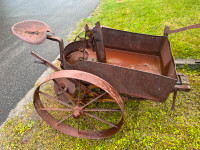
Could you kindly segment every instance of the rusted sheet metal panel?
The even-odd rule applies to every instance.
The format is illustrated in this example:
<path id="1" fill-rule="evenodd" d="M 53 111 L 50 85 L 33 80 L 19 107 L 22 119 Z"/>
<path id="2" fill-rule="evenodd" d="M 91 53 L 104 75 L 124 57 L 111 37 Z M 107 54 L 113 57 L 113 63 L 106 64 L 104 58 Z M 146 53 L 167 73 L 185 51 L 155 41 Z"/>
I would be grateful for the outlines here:
<path id="1" fill-rule="evenodd" d="M 66 61 L 68 56 L 72 53 L 76 51 L 82 51 L 80 50 L 85 49 L 85 44 L 86 46 L 85 42 L 81 41 L 77 41 L 73 42 L 67 45 L 64 50 L 63 55 L 64 59 L 63 60 L 63 65 L 64 69 L 70 70 L 68 69 L 73 69 L 73 68 L 70 64 L 69 65 L 67 61 Z"/>
<path id="2" fill-rule="evenodd" d="M 167 38 L 166 37 L 160 36 L 147 35 L 143 34 L 135 33 L 124 31 L 114 29 L 103 27 L 102 26 L 103 39 L 105 47 L 114 48 L 123 50 L 132 51 L 145 54 L 159 55 L 160 51 L 160 49 L 163 39 Z"/>
<path id="3" fill-rule="evenodd" d="M 97 60 L 100 62 L 106 63 L 106 58 L 105 49 L 103 41 L 103 37 L 101 27 L 99 22 L 98 22 L 94 25 L 96 26 L 92 29 L 94 37 L 94 38 L 96 45 Z"/>
<path id="4" fill-rule="evenodd" d="M 64 50 L 63 55 L 66 56 L 67 56 L 73 52 L 78 51 L 82 51 L 80 50 L 85 49 L 85 44 L 86 46 L 85 42 L 81 41 L 74 41 L 76 42 L 72 42 L 67 45 Z"/>
<path id="5" fill-rule="evenodd" d="M 111 84 L 119 93 L 133 96 L 140 97 L 157 101 L 162 101 L 162 102 L 166 100 L 171 92 L 172 92 L 177 81 L 178 80 L 159 75 L 132 69 L 124 68 L 117 66 L 102 63 L 96 62 L 84 61 L 82 61 L 75 64 L 73 68 L 76 69 L 94 74 L 102 78 Z"/>
<path id="6" fill-rule="evenodd" d="M 176 70 L 175 64 L 171 49 L 170 42 L 168 38 L 166 38 L 161 49 L 160 57 L 161 59 L 161 66 L 162 74 L 169 77 L 177 79 Z"/>

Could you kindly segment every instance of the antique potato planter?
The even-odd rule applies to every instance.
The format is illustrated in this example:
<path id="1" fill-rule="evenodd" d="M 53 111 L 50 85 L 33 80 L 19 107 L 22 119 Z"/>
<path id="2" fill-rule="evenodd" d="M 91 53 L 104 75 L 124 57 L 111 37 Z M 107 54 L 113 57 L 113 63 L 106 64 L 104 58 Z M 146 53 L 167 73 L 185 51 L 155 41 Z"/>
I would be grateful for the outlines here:
<path id="1" fill-rule="evenodd" d="M 134 99 L 141 100 L 148 99 L 159 102 L 165 102 L 170 93 L 174 92 L 172 108 L 174 110 L 177 91 L 190 91 L 190 85 L 186 75 L 177 73 L 171 49 L 170 42 L 168 38 L 168 34 L 200 27 L 200 24 L 193 25 L 176 30 L 171 30 L 166 26 L 163 36 L 158 36 L 141 34 L 118 30 L 106 27 L 101 27 L 98 21 L 91 30 L 86 24 L 85 29 L 85 35 L 83 38 L 78 35 L 75 41 L 70 43 L 65 47 L 61 38 L 55 36 L 52 29 L 46 24 L 39 21 L 28 20 L 14 24 L 10 30 L 18 37 L 28 43 L 37 45 L 42 43 L 47 39 L 59 42 L 61 69 L 52 64 L 32 51 L 31 54 L 40 60 L 38 63 L 46 65 L 55 70 L 47 79 L 36 88 L 34 95 L 34 105 L 38 113 L 44 121 L 57 130 L 69 135 L 82 138 L 97 139 L 105 138 L 113 135 L 119 131 L 123 124 L 124 116 L 124 105 L 121 97 L 128 99 Z M 48 87 L 51 87 L 51 93 L 48 93 Z M 47 32 L 51 32 L 50 36 Z"/>

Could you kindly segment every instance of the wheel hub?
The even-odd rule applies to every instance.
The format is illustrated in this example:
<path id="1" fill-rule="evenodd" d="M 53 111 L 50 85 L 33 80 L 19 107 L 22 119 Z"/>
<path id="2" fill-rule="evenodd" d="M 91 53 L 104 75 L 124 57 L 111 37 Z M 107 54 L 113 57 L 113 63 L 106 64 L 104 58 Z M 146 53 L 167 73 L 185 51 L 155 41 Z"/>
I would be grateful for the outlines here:
<path id="1" fill-rule="evenodd" d="M 82 107 L 78 106 L 77 106 L 72 109 L 74 109 L 73 116 L 74 119 L 79 119 L 80 117 L 83 112 L 83 111 Z"/>

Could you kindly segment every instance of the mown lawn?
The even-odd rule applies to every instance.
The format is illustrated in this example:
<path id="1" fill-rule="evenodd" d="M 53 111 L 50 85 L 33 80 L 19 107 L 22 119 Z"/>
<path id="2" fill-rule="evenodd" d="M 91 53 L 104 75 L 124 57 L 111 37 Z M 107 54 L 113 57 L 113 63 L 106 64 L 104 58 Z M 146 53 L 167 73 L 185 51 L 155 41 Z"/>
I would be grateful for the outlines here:
<path id="1" fill-rule="evenodd" d="M 189 93 L 185 92 L 179 92 L 177 97 L 176 110 L 174 111 L 171 110 L 172 98 L 171 94 L 165 103 L 159 103 L 148 101 L 124 101 L 126 114 L 124 124 L 119 132 L 113 136 L 106 139 L 96 140 L 80 139 L 66 135 L 57 131 L 40 119 L 35 111 L 32 103 L 27 105 L 24 112 L 18 117 L 9 120 L 0 132 L 0 149 L 49 149 L 123 149 L 200 149 L 200 143 L 200 72 L 198 71 L 191 71 L 188 69 L 184 70 L 178 70 L 178 71 L 186 74 L 190 80 L 192 89 Z M 75 35 L 82 30 L 85 23 L 87 23 L 92 27 L 96 21 L 100 21 L 102 25 L 118 29 L 141 33 L 157 35 L 162 35 L 164 30 L 164 25 L 169 25 L 172 29 L 176 29 L 185 26 L 197 23 L 200 23 L 200 7 L 200 0 L 139 0 L 103 0 L 99 8 L 92 14 L 90 18 L 87 18 L 82 21 L 78 30 L 73 33 Z M 196 29 L 189 31 L 170 35 L 171 42 L 174 56 L 177 58 L 200 58 L 200 29 Z M 47 85 L 46 90 L 49 90 Z"/>
<path id="2" fill-rule="evenodd" d="M 198 0 L 103 0 L 100 9 L 97 9 L 90 17 L 83 20 L 78 30 L 73 34 L 77 35 L 79 32 L 84 30 L 83 28 L 86 23 L 90 25 L 90 26 L 94 26 L 95 22 L 100 21 L 101 25 L 111 27 L 117 29 L 139 33 L 155 35 L 159 35 L 162 36 L 164 31 L 165 25 L 170 26 L 170 29 L 176 29 L 191 25 L 200 23 L 200 1 Z M 176 58 L 191 58 L 200 59 L 200 28 L 187 31 L 171 34 L 169 36 L 171 42 L 173 54 Z"/>
<path id="3" fill-rule="evenodd" d="M 39 118 L 32 104 L 26 105 L 26 112 L 16 118 L 11 119 L 1 130 L 0 146 L 1 146 L 7 149 L 199 149 L 200 147 L 200 96 L 200 74 L 198 71 L 180 70 L 179 71 L 187 74 L 191 83 L 192 89 L 189 93 L 179 92 L 177 97 L 176 110 L 174 111 L 171 110 L 172 98 L 171 94 L 165 103 L 159 103 L 148 101 L 125 101 L 125 110 L 126 112 L 124 124 L 119 132 L 113 136 L 106 139 L 96 140 L 80 139 L 66 135 L 55 130 Z M 48 91 L 48 86 L 46 90 Z"/>

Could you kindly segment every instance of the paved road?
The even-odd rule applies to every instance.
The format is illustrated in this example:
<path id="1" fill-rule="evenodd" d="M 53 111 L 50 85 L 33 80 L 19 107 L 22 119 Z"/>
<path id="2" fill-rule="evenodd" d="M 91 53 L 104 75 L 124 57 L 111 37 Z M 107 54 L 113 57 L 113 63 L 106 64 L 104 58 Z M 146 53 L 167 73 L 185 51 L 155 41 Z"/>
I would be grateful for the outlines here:
<path id="1" fill-rule="evenodd" d="M 46 69 L 43 65 L 39 65 L 32 63 L 35 59 L 30 55 L 30 51 L 34 51 L 43 57 L 51 61 L 53 61 L 59 53 L 58 46 L 56 42 L 52 42 L 47 40 L 44 44 L 36 46 L 30 45 L 21 41 L 10 32 L 10 28 L 14 23 L 25 20 L 39 20 L 47 23 L 54 31 L 56 35 L 66 39 L 71 31 L 75 30 L 77 26 L 81 19 L 88 17 L 99 4 L 100 0 L 44 0 L 1 0 L 0 3 L 0 125 L 5 121 L 9 113 L 34 85 L 35 82 L 38 78 Z"/>

